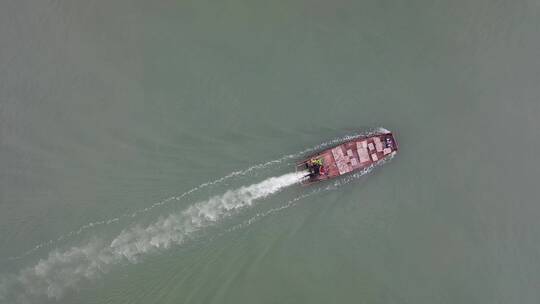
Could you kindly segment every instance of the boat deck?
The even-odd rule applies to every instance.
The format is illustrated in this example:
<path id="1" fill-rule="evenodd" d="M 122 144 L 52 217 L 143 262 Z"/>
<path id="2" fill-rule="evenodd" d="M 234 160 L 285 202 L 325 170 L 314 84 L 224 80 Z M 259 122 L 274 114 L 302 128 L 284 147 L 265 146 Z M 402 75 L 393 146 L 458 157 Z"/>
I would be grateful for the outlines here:
<path id="1" fill-rule="evenodd" d="M 355 139 L 344 143 L 335 147 L 325 150 L 306 159 L 297 165 L 297 169 L 302 170 L 306 169 L 306 162 L 315 158 L 323 160 L 323 173 L 315 177 L 308 179 L 307 183 L 333 178 L 354 171 L 367 167 L 384 159 L 391 155 L 397 150 L 397 146 L 391 133 L 379 134 L 371 137 Z"/>

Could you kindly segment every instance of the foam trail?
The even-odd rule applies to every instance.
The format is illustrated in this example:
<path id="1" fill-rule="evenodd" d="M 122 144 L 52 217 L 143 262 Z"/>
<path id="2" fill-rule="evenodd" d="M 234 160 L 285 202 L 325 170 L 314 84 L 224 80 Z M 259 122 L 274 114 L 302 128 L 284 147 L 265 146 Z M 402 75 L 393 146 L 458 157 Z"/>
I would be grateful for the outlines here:
<path id="1" fill-rule="evenodd" d="M 4 279 L 0 278 L 0 300 L 9 300 L 13 302 L 26 303 L 38 300 L 43 297 L 60 299 L 68 290 L 78 287 L 85 280 L 94 279 L 109 271 L 111 267 L 126 261 L 137 263 L 143 256 L 184 243 L 193 233 L 198 231 L 236 213 L 240 210 L 250 206 L 257 200 L 264 198 L 285 188 L 301 181 L 306 172 L 297 172 L 270 178 L 259 183 L 228 191 L 222 195 L 212 197 L 208 200 L 196 203 L 179 213 L 175 213 L 160 219 L 146 227 L 137 226 L 123 231 L 108 244 L 98 240 L 93 241 L 83 246 L 74 247 L 63 252 L 55 251 L 50 253 L 47 259 L 42 259 L 34 266 L 23 269 L 16 275 Z"/>
<path id="2" fill-rule="evenodd" d="M 102 225 L 108 225 L 119 221 L 124 218 L 133 218 L 139 215 L 139 214 L 147 212 L 157 207 L 164 205 L 173 201 L 178 201 L 191 194 L 204 188 L 218 184 L 234 177 L 247 175 L 250 172 L 266 168 L 272 165 L 278 164 L 286 160 L 294 158 L 310 150 L 309 148 L 304 151 L 292 154 L 286 155 L 278 159 L 254 165 L 246 169 L 234 171 L 223 177 L 210 181 L 206 182 L 194 187 L 187 191 L 177 196 L 173 196 L 153 204 L 145 208 L 122 214 L 116 217 L 105 220 L 91 222 L 81 226 L 77 229 L 64 234 L 58 237 L 36 245 L 31 249 L 19 256 L 10 258 L 11 259 L 19 259 L 28 255 L 42 248 L 62 241 L 69 238 L 80 234 L 89 229 Z"/>
<path id="3" fill-rule="evenodd" d="M 363 132 L 342 136 L 295 153 L 285 155 L 277 159 L 254 165 L 242 170 L 233 171 L 227 175 L 217 179 L 200 184 L 179 195 L 170 197 L 144 208 L 119 215 L 115 217 L 103 220 L 91 222 L 81 226 L 77 229 L 66 233 L 58 237 L 36 245 L 19 256 L 8 258 L 11 259 L 19 259 L 29 255 L 43 248 L 65 240 L 82 233 L 97 226 L 113 224 L 125 218 L 133 218 L 141 214 L 149 211 L 157 207 L 170 203 L 174 201 L 178 201 L 191 194 L 204 188 L 212 186 L 223 182 L 234 177 L 246 175 L 254 171 L 260 170 L 283 162 L 288 160 L 297 158 L 307 153 L 315 151 L 348 140 L 364 136 L 369 136 L 375 133 L 389 132 L 385 129 L 381 127 Z"/>

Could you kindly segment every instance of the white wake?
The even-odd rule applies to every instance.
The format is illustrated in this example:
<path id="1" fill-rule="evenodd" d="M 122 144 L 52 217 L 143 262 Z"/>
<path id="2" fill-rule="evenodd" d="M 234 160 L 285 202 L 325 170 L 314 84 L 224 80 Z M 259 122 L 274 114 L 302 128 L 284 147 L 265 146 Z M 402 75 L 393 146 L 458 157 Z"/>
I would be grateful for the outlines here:
<path id="1" fill-rule="evenodd" d="M 159 219 L 154 223 L 144 227 L 137 226 L 123 231 L 109 243 L 96 240 L 83 246 L 78 246 L 62 252 L 56 251 L 50 253 L 47 259 L 42 259 L 35 265 L 22 270 L 16 275 L 0 283 L 0 300 L 12 299 L 24 303 L 43 296 L 50 298 L 61 298 L 68 289 L 77 287 L 82 281 L 96 278 L 105 273 L 113 266 L 126 261 L 134 263 L 144 256 L 182 243 L 194 233 L 223 219 L 234 214 L 241 209 L 251 206 L 256 200 L 264 198 L 285 188 L 301 181 L 306 172 L 297 172 L 270 178 L 259 183 L 228 191 L 221 195 L 194 204 L 181 212 Z"/>
<path id="2" fill-rule="evenodd" d="M 155 208 L 177 201 L 181 200 L 185 197 L 202 189 L 219 184 L 232 178 L 243 176 L 255 171 L 267 168 L 271 166 L 279 164 L 285 161 L 297 158 L 307 153 L 319 150 L 323 148 L 356 138 L 386 131 L 386 129 L 381 127 L 359 133 L 342 136 L 311 147 L 295 153 L 285 155 L 277 159 L 257 164 L 241 170 L 234 171 L 224 176 L 214 180 L 203 183 L 190 189 L 183 193 L 176 196 L 172 196 L 141 209 L 124 213 L 120 215 L 110 218 L 91 222 L 83 225 L 76 229 L 59 236 L 55 239 L 51 239 L 47 241 L 35 245 L 21 255 L 9 258 L 14 260 L 22 258 L 39 250 L 45 247 L 54 245 L 71 237 L 77 236 L 86 231 L 102 225 L 107 225 L 116 223 L 125 218 L 134 218 Z"/>

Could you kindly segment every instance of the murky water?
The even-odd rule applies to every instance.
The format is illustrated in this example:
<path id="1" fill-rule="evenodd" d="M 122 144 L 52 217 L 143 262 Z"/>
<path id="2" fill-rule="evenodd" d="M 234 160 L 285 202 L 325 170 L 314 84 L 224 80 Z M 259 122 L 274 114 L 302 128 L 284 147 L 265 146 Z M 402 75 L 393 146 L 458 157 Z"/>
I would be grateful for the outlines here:
<path id="1" fill-rule="evenodd" d="M 254 1 L 7 1 L 0 3 L 0 279 L 0 303 L 484 303 L 537 303 L 539 299 L 540 263 L 539 188 L 540 72 L 540 5 L 535 1 L 409 1 L 405 2 L 303 1 L 272 2 Z M 380 125 L 394 131 L 402 149 L 394 160 L 366 174 L 314 187 L 299 186 L 291 172 L 300 156 Z"/>

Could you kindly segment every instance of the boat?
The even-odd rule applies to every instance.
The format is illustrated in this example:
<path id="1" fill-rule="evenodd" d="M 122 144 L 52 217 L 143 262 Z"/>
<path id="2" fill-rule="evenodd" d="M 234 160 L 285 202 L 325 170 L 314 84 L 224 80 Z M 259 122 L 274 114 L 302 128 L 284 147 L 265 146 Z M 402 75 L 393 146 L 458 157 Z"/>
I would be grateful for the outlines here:
<path id="1" fill-rule="evenodd" d="M 392 132 L 385 130 L 363 136 L 355 137 L 342 143 L 309 156 L 296 164 L 296 171 L 308 173 L 302 182 L 305 185 L 332 179 L 371 167 L 384 161 L 396 155 L 398 151 L 398 145 Z"/>

